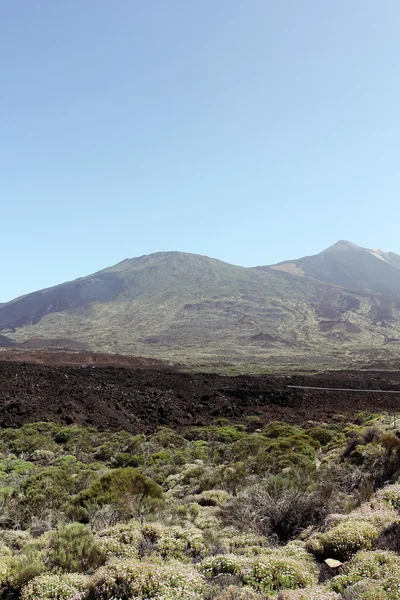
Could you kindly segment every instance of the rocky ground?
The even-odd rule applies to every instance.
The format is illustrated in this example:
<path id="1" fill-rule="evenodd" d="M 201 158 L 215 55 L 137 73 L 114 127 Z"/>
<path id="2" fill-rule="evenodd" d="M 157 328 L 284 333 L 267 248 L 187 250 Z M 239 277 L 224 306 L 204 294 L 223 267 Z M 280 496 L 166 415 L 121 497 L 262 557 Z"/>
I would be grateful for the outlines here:
<path id="1" fill-rule="evenodd" d="M 315 375 L 298 375 L 289 377 L 253 376 L 228 377 L 215 374 L 187 373 L 161 362 L 135 358 L 71 353 L 34 353 L 16 354 L 2 352 L 0 359 L 0 427 L 16 427 L 32 421 L 51 421 L 67 424 L 76 424 L 115 430 L 123 429 L 133 432 L 150 431 L 160 425 L 176 427 L 211 423 L 221 416 L 239 422 L 246 416 L 257 415 L 264 421 L 279 420 L 300 424 L 310 420 L 322 421 L 334 418 L 336 414 L 354 413 L 360 411 L 387 411 L 395 413 L 400 406 L 400 395 L 392 394 L 293 389 L 287 386 L 294 385 L 362 389 L 400 390 L 400 371 L 351 371 L 331 372 Z"/>

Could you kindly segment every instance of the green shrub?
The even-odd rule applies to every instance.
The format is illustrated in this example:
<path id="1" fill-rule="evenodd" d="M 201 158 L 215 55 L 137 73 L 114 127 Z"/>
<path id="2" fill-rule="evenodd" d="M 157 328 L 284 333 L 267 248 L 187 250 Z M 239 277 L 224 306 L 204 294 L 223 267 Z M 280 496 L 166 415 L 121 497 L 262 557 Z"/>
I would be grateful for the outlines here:
<path id="1" fill-rule="evenodd" d="M 233 425 L 220 427 L 215 426 L 197 427 L 192 428 L 186 431 L 185 436 L 188 440 L 196 440 L 217 441 L 225 443 L 229 443 L 238 440 L 245 435 L 241 426 L 236 426 Z"/>
<path id="2" fill-rule="evenodd" d="M 226 574 L 238 576 L 244 584 L 262 592 L 274 592 L 284 589 L 292 589 L 301 588 L 316 582 L 317 578 L 317 568 L 307 560 L 300 560 L 277 552 L 253 557 L 247 557 L 231 554 L 219 555 L 207 558 L 201 562 L 200 570 L 207 577 L 216 577 L 222 574 Z"/>
<path id="3" fill-rule="evenodd" d="M 342 561 L 347 561 L 359 550 L 370 550 L 373 542 L 379 537 L 379 530 L 373 524 L 363 520 L 349 519 L 336 525 L 325 533 L 316 535 L 307 542 L 309 550 L 315 554 L 318 558 L 333 558 Z"/>
<path id="4" fill-rule="evenodd" d="M 136 522 L 131 522 L 129 523 L 120 523 L 112 527 L 106 529 L 97 534 L 96 538 L 101 549 L 105 553 L 108 558 L 112 557 L 119 558 L 139 558 L 139 548 L 143 538 L 142 533 Z"/>
<path id="5" fill-rule="evenodd" d="M 48 574 L 37 577 L 23 588 L 20 600 L 78 600 L 83 597 L 83 592 L 85 591 L 88 581 L 87 577 L 81 574 L 53 575 Z"/>
<path id="6" fill-rule="evenodd" d="M 343 600 L 343 596 L 331 591 L 330 592 L 325 589 L 321 587 L 313 586 L 307 587 L 301 590 L 292 590 L 282 591 L 277 595 L 277 600 Z"/>
<path id="7" fill-rule="evenodd" d="M 88 600 L 110 600 L 118 598 L 132 598 L 178 600 L 201 600 L 204 587 L 203 579 L 193 567 L 179 562 L 161 565 L 155 563 L 133 560 L 114 560 L 98 570 L 91 579 L 89 586 Z"/>
<path id="8" fill-rule="evenodd" d="M 224 554 L 208 557 L 203 560 L 200 566 L 200 570 L 203 575 L 209 578 L 224 574 L 235 575 L 240 576 L 244 568 L 247 564 L 247 560 L 242 556 L 230 553 L 231 554 Z"/>
<path id="9" fill-rule="evenodd" d="M 77 495 L 75 503 L 85 508 L 92 505 L 100 507 L 105 505 L 114 504 L 120 504 L 132 511 L 132 501 L 135 501 L 135 513 L 140 516 L 157 501 L 161 501 L 163 497 L 162 489 L 153 481 L 132 467 L 113 469 L 105 473 L 86 490 Z"/>
<path id="10" fill-rule="evenodd" d="M 19 509 L 21 514 L 21 519 L 23 523 L 28 524 L 33 514 L 37 515 L 43 512 L 56 509 L 60 509 L 74 491 L 75 485 L 74 479 L 63 470 L 57 467 L 47 467 L 40 470 L 23 481 L 20 485 L 15 494 L 18 498 Z"/>
<path id="11" fill-rule="evenodd" d="M 242 575 L 244 583 L 258 590 L 265 592 L 275 592 L 284 589 L 290 589 L 303 588 L 306 586 L 317 582 L 317 568 L 305 562 L 288 557 L 271 555 L 266 557 L 260 556 L 251 560 L 250 564 Z"/>
<path id="12" fill-rule="evenodd" d="M 344 566 L 342 574 L 332 580 L 331 586 L 334 591 L 343 593 L 345 589 L 363 580 L 385 580 L 392 576 L 400 575 L 400 557 L 394 553 L 387 551 L 360 551 Z"/>
<path id="13" fill-rule="evenodd" d="M 266 427 L 264 427 L 262 432 L 264 436 L 272 439 L 288 437 L 293 435 L 302 434 L 302 429 L 284 422 L 278 421 L 269 423 Z"/>
<path id="14" fill-rule="evenodd" d="M 250 587 L 248 586 L 241 587 L 230 585 L 222 591 L 215 596 L 213 596 L 213 599 L 218 600 L 265 600 L 265 595 L 260 594 Z"/>
<path id="15" fill-rule="evenodd" d="M 319 426 L 320 427 L 314 427 L 307 430 L 307 435 L 311 437 L 314 440 L 318 441 L 321 446 L 326 446 L 337 438 L 337 431 L 333 429 L 327 427 L 323 427 Z"/>
<path id="16" fill-rule="evenodd" d="M 10 574 L 11 574 L 11 564 L 10 557 L 5 556 L 1 556 L 0 559 L 0 593 L 8 587 Z"/>
<path id="17" fill-rule="evenodd" d="M 182 560 L 195 558 L 201 555 L 205 549 L 204 540 L 202 531 L 194 527 L 188 527 L 184 528 L 177 526 L 172 526 L 166 527 L 158 523 L 145 523 L 142 528 L 143 539 L 151 542 L 151 552 L 160 555 L 164 560 L 177 559 Z"/>
<path id="18" fill-rule="evenodd" d="M 63 573 L 70 572 L 86 572 L 94 570 L 103 564 L 105 560 L 105 556 L 88 527 L 80 523 L 73 523 L 57 529 L 52 538 L 49 547 L 48 557 L 50 566 L 54 569 Z"/>
<path id="19" fill-rule="evenodd" d="M 19 591 L 30 581 L 34 578 L 47 572 L 48 568 L 45 564 L 43 553 L 36 552 L 32 549 L 27 548 L 25 553 L 12 557 L 9 564 L 10 568 L 8 583 L 10 588 L 15 592 Z"/>

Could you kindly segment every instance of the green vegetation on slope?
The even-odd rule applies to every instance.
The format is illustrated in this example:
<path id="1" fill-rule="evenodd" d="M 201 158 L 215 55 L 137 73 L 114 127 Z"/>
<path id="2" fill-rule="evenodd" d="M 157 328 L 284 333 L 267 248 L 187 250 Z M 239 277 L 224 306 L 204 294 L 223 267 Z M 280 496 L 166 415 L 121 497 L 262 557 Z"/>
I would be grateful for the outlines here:
<path id="1" fill-rule="evenodd" d="M 19 343 L 35 338 L 74 340 L 94 351 L 124 353 L 156 357 L 193 364 L 223 361 L 253 364 L 297 362 L 301 365 L 339 364 L 338 350 L 342 360 L 353 361 L 358 357 L 378 358 L 383 348 L 387 354 L 400 336 L 400 304 L 396 298 L 389 299 L 366 293 L 357 294 L 326 283 L 270 269 L 252 269 L 235 266 L 207 257 L 176 252 L 155 254 L 125 261 L 93 275 L 20 298 L 0 308 L 0 329 L 11 341 Z"/>
<path id="2" fill-rule="evenodd" d="M 400 439 L 390 430 L 387 416 L 362 413 L 350 420 L 337 416 L 332 423 L 309 423 L 301 427 L 277 421 L 261 428 L 258 417 L 247 417 L 240 426 L 221 418 L 212 425 L 177 431 L 162 427 L 150 436 L 103 432 L 94 429 L 40 422 L 0 431 L 0 590 L 4 597 L 26 600 L 111 600 L 117 598 L 172 600 L 289 600 L 360 599 L 399 600 L 400 548 Z M 331 570 L 324 560 L 336 559 L 344 565 Z"/>

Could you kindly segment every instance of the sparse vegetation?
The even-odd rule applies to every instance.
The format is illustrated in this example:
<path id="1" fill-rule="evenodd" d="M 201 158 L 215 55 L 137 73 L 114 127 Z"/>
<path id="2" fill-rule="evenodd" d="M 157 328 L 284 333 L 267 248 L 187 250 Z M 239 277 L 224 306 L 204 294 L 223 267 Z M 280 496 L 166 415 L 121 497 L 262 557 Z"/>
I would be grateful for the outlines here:
<path id="1" fill-rule="evenodd" d="M 1 528 L 0 533 L 0 588 L 5 598 L 27 600 L 108 600 L 128 597 L 169 600 L 250 600 L 368 599 L 399 600 L 400 596 L 391 583 L 400 577 L 400 560 L 397 534 L 400 523 L 400 486 L 397 482 L 398 445 L 384 415 L 357 415 L 351 419 L 344 417 L 329 423 L 313 423 L 300 427 L 277 421 L 263 427 L 258 419 L 245 419 L 242 426 L 219 418 L 213 425 L 176 430 L 164 427 L 147 436 L 38 422 L 15 429 L 0 429 Z M 344 565 L 333 572 L 322 562 L 327 558 L 340 560 Z M 392 481 L 382 484 L 382 474 L 392 473 Z"/>

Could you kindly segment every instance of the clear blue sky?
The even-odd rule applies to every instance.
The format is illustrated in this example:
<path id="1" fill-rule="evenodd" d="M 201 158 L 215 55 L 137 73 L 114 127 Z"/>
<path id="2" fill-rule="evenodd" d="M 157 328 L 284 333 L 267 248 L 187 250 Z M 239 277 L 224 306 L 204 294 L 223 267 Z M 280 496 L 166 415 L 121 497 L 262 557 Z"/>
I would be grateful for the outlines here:
<path id="1" fill-rule="evenodd" d="M 20 0 L 1 0 L 0 9 L 0 245 L 1 258 L 0 301 L 99 270 L 126 258 L 163 250 L 178 250 L 203 254 L 245 266 L 267 264 L 320 251 L 340 239 L 400 253 L 400 3 L 396 0 L 144 0 Z"/>

